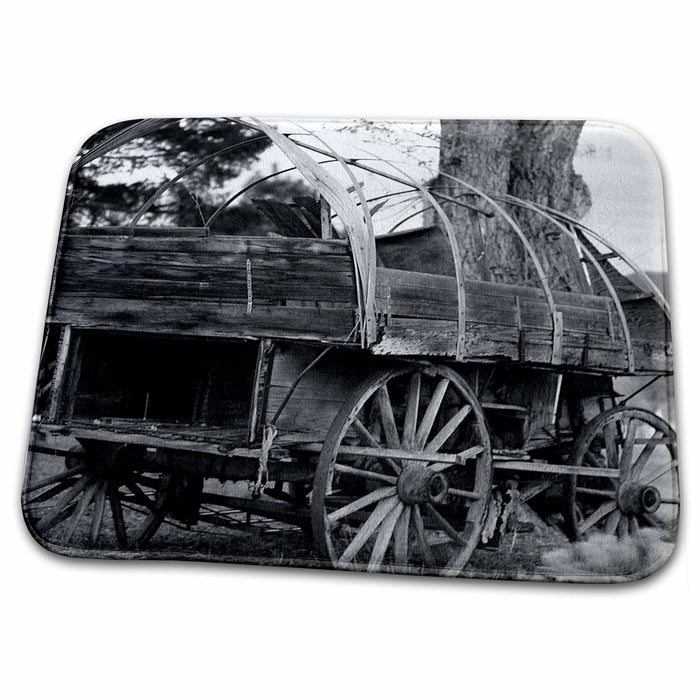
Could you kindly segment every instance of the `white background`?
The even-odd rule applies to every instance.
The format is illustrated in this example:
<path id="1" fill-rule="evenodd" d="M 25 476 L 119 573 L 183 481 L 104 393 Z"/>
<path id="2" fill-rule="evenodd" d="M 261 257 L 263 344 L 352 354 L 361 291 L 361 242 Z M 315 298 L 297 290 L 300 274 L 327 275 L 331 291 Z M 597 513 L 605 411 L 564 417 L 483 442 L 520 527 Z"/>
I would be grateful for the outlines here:
<path id="1" fill-rule="evenodd" d="M 123 2 L 12 3 L 3 10 L 2 220 L 0 224 L 2 272 L 2 439 L 0 587 L 3 672 L 0 679 L 6 697 L 53 698 L 309 696 L 314 697 L 530 697 L 597 698 L 625 696 L 685 698 L 695 694 L 700 581 L 698 527 L 696 311 L 700 294 L 698 267 L 698 139 L 696 22 L 686 4 L 597 3 L 408 3 L 355 2 L 297 3 Z M 647 582 L 611 587 L 426 580 L 182 563 L 113 563 L 64 560 L 44 552 L 27 535 L 20 517 L 19 495 L 39 346 L 64 189 L 70 162 L 83 140 L 108 122 L 145 116 L 247 115 L 415 117 L 586 118 L 618 122 L 638 130 L 657 152 L 665 179 L 677 366 L 684 522 L 676 553 L 664 569 Z"/>

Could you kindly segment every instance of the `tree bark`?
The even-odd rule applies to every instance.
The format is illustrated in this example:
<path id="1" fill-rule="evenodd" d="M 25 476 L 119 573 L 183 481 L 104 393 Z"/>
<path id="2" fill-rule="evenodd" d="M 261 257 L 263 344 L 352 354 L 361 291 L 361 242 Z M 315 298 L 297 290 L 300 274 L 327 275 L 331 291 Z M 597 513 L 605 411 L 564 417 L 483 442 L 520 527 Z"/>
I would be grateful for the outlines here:
<path id="1" fill-rule="evenodd" d="M 582 216 L 590 206 L 590 194 L 582 178 L 573 169 L 573 159 L 583 122 L 559 121 L 443 120 L 440 147 L 440 171 L 464 180 L 490 194 L 508 194 L 556 209 L 576 217 Z M 476 215 L 466 208 L 442 201 L 443 206 L 454 224 L 458 235 L 463 269 L 467 277 L 516 284 L 539 284 L 536 271 L 521 242 L 509 224 L 498 214 L 492 218 Z M 509 213 L 518 221 L 536 252 L 550 284 L 554 289 L 584 291 L 586 284 L 577 249 L 572 240 L 542 217 L 522 209 L 508 208 Z M 464 187 L 441 175 L 436 179 L 434 192 L 469 201 Z"/>

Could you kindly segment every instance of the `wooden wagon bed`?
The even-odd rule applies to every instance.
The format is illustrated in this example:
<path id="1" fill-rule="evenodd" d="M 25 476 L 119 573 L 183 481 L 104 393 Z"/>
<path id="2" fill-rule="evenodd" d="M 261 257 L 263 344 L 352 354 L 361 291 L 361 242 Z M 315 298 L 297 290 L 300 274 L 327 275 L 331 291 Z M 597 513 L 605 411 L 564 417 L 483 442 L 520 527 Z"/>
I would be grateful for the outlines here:
<path id="1" fill-rule="evenodd" d="M 83 328 L 210 337 L 271 337 L 350 345 L 359 343 L 356 279 L 350 247 L 346 241 L 275 237 L 209 236 L 206 229 L 148 229 L 145 234 L 124 228 L 69 229 L 64 233 L 48 321 Z M 455 357 L 455 342 L 458 332 L 457 278 L 447 276 L 380 267 L 376 269 L 375 304 L 378 334 L 370 350 L 377 355 Z M 465 345 L 468 359 L 508 361 L 546 365 L 551 361 L 554 336 L 551 309 L 540 288 L 464 280 L 466 302 Z M 610 297 L 559 292 L 552 293 L 561 321 L 561 365 L 595 371 L 625 373 L 629 360 L 621 320 Z M 627 301 L 636 371 L 667 372 L 671 370 L 667 325 L 659 315 L 650 314 L 641 299 Z"/>

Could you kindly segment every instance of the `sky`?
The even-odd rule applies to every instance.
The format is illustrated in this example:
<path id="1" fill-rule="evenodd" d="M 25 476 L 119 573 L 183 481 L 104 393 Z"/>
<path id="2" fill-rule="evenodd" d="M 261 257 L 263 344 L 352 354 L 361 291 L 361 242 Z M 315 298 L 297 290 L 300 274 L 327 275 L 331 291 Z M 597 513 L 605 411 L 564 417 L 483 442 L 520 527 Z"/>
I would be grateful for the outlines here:
<path id="1" fill-rule="evenodd" d="M 592 206 L 584 220 L 585 224 L 616 244 L 645 271 L 659 272 L 667 269 L 663 196 L 660 169 L 655 155 L 646 142 L 634 132 L 624 127 L 600 122 L 587 122 L 582 131 L 573 166 L 583 177 L 591 192 Z"/>

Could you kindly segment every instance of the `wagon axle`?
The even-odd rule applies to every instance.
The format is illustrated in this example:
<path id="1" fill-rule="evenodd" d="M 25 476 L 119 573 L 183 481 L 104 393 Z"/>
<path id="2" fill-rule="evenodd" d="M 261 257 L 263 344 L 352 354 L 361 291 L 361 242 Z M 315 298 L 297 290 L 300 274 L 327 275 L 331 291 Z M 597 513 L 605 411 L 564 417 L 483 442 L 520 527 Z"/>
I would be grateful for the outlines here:
<path id="1" fill-rule="evenodd" d="M 652 514 L 658 510 L 662 502 L 662 498 L 659 489 L 652 485 L 636 481 L 630 481 L 622 484 L 618 490 L 617 495 L 617 502 L 621 511 L 625 514 Z"/>
<path id="2" fill-rule="evenodd" d="M 443 474 L 432 471 L 427 465 L 413 464 L 405 468 L 399 477 L 397 485 L 398 495 L 403 502 L 408 504 L 421 503 L 430 503 L 438 505 L 444 502 L 448 494 L 449 483 Z"/>

